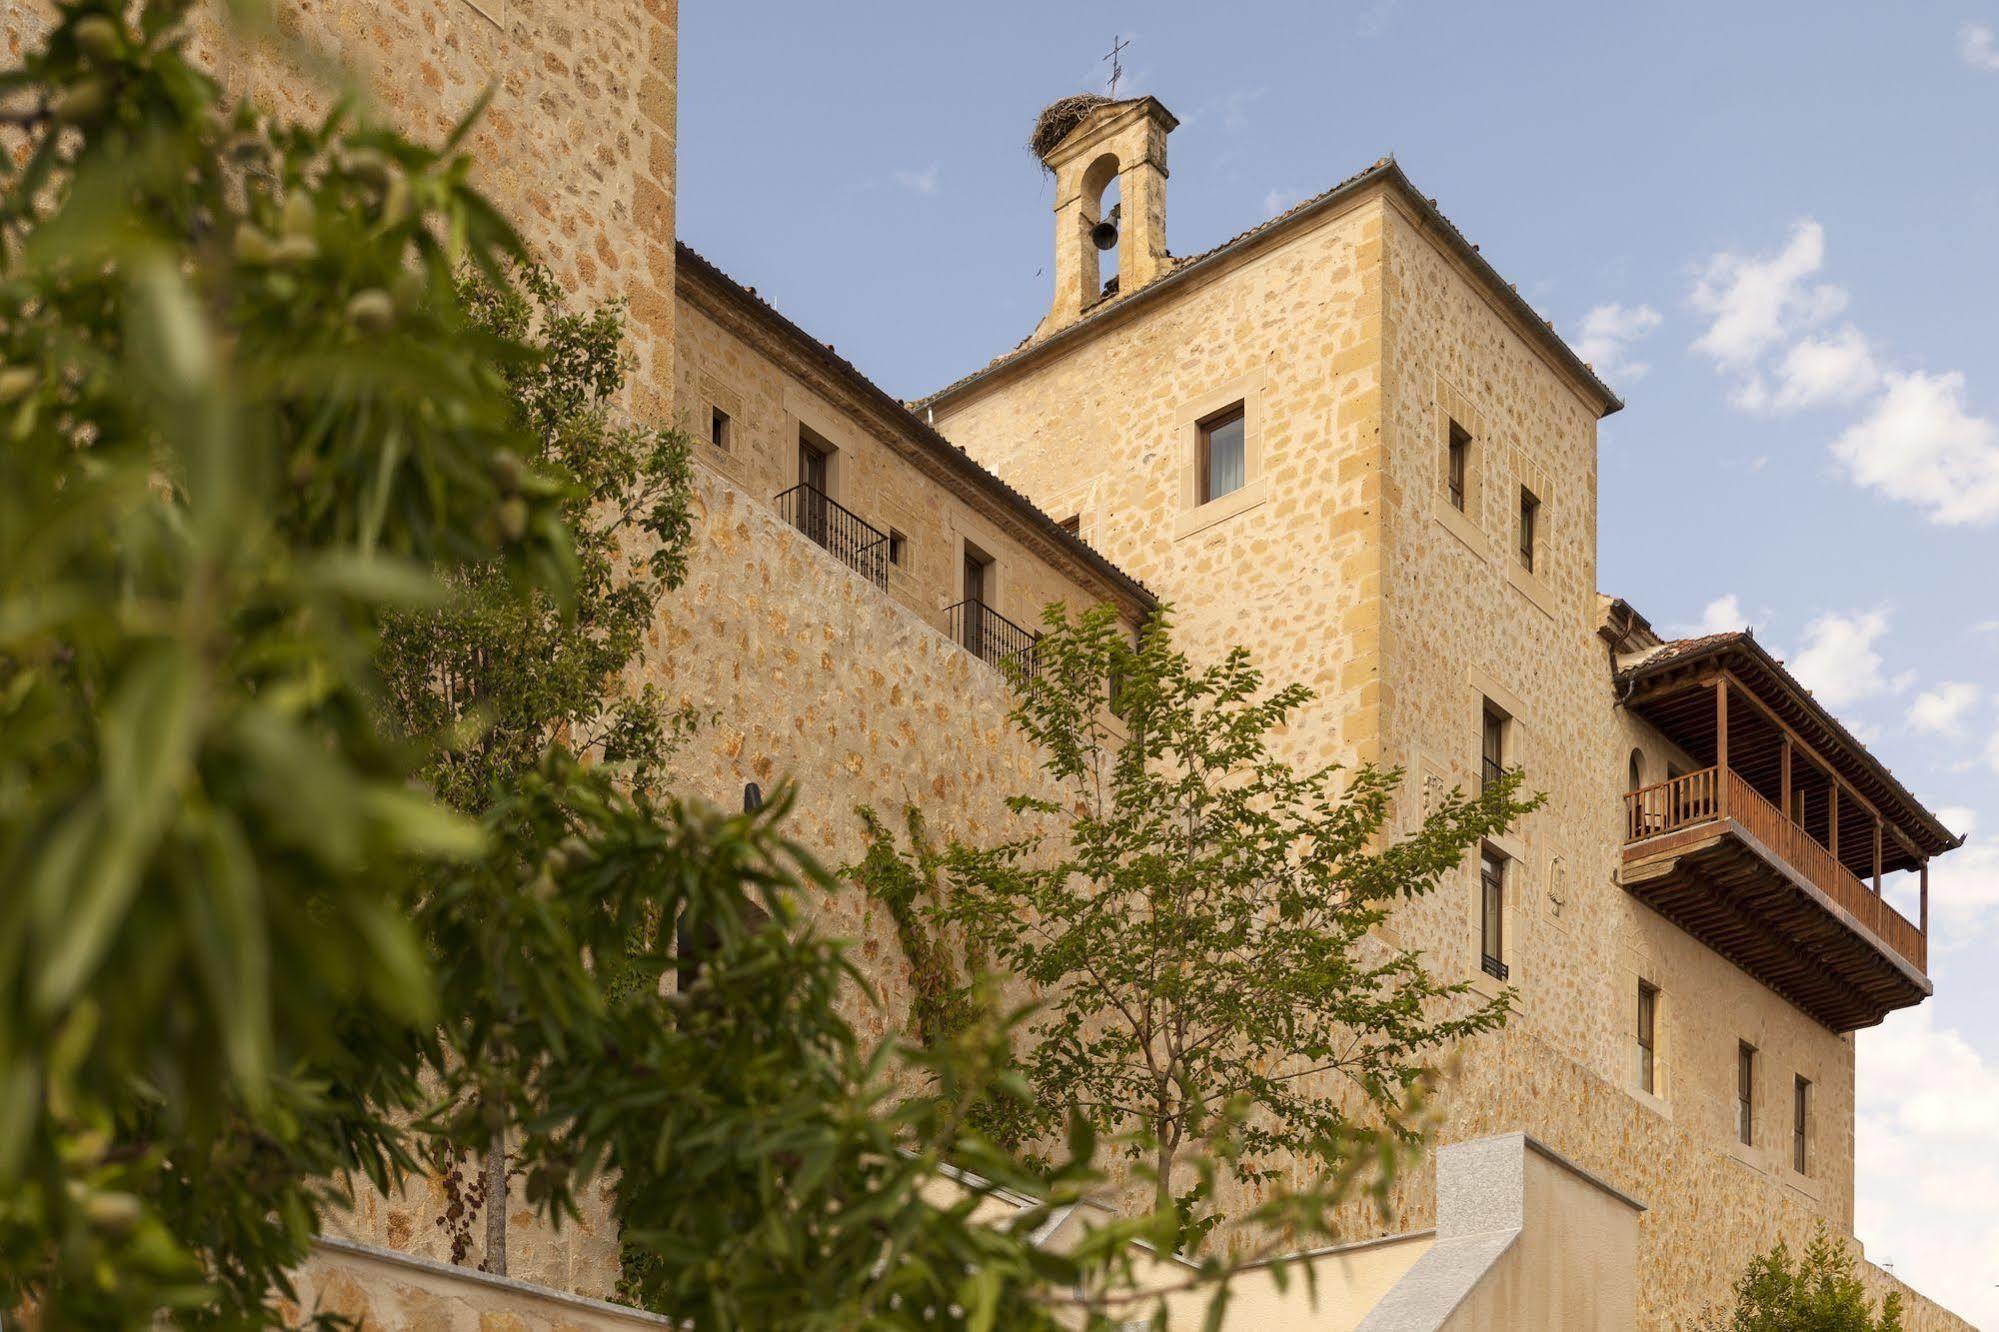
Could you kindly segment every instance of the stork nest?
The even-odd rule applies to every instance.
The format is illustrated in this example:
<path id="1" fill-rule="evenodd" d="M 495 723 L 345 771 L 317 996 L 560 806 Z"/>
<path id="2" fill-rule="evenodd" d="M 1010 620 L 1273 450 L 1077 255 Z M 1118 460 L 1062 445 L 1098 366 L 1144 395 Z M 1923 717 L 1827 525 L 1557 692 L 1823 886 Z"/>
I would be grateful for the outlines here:
<path id="1" fill-rule="evenodd" d="M 1112 98 L 1092 93 L 1079 93 L 1059 100 L 1044 108 L 1037 118 L 1028 143 L 1029 150 L 1039 159 L 1043 159 L 1096 108 L 1111 103 Z"/>

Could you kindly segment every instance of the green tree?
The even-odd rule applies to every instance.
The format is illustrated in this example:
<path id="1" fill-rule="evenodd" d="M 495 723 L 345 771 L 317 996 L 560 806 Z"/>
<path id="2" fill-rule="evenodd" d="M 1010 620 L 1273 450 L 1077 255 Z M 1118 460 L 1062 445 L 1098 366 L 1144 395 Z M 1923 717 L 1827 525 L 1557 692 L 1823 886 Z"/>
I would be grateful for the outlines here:
<path id="1" fill-rule="evenodd" d="M 1782 1238 L 1772 1249 L 1755 1257 L 1736 1284 L 1734 1309 L 1724 1318 L 1716 1317 L 1709 1325 L 1721 1332 L 1902 1332 L 1900 1292 L 1888 1292 L 1877 1313 L 1855 1271 L 1855 1258 L 1820 1222 L 1800 1259 L 1794 1259 Z"/>
<path id="2" fill-rule="evenodd" d="M 622 302 L 574 312 L 545 268 L 527 267 L 498 283 L 473 270 L 459 284 L 472 323 L 501 342 L 526 352 L 500 364 L 519 430 L 531 440 L 523 476 L 539 475 L 573 537 L 577 570 L 565 598 L 520 588 L 499 561 L 447 570 L 455 595 L 445 607 L 394 617 L 385 633 L 384 666 L 396 721 L 410 735 L 458 734 L 465 740 L 430 757 L 422 777 L 441 798 L 462 811 L 483 812 L 499 790 L 535 767 L 553 743 L 618 764 L 628 787 L 656 792 L 662 763 L 685 719 L 649 683 L 634 687 L 625 674 L 639 659 L 663 597 L 684 575 L 691 530 L 691 467 L 686 437 L 681 432 L 636 426 L 619 419 L 617 405 L 628 375 Z"/>
<path id="3" fill-rule="evenodd" d="M 1160 1212 L 1178 1207 L 1191 1242 L 1222 1221 L 1212 1173 L 1269 1186 L 1295 1160 L 1341 1180 L 1390 1142 L 1421 1137 L 1409 1112 L 1450 1045 L 1500 1026 L 1511 996 L 1478 999 L 1467 984 L 1432 978 L 1421 955 L 1369 937 L 1394 905 L 1430 892 L 1480 844 L 1539 803 L 1517 799 L 1518 773 L 1440 806 L 1407 838 L 1385 835 L 1399 772 L 1295 767 L 1275 753 L 1273 739 L 1311 698 L 1299 685 L 1269 689 L 1243 649 L 1200 667 L 1174 647 L 1168 615 L 1156 615 L 1132 643 L 1106 607 L 1073 617 L 1052 606 L 1036 654 L 1037 674 L 1020 689 L 1012 719 L 1041 752 L 1059 796 L 1016 796 L 1010 804 L 1035 824 L 1027 835 L 994 847 L 952 850 L 952 890 L 935 914 L 969 946 L 1047 997 L 1018 1059 L 1046 1114 L 1073 1108 L 1143 1162 Z"/>
<path id="4" fill-rule="evenodd" d="M 434 568 L 494 567 L 560 601 L 576 563 L 559 504 L 537 477 L 498 367 L 518 352 L 470 318 L 455 277 L 466 264 L 496 272 L 519 253 L 509 229 L 466 183 L 466 161 L 333 116 L 319 126 L 276 125 L 246 108 L 231 114 L 180 50 L 187 2 L 151 0 L 128 23 L 123 4 L 62 5 L 45 43 L 0 77 L 13 142 L 0 201 L 0 862 L 0 1211 L 0 1303 L 31 1295 L 54 1325 L 127 1326 L 162 1308 L 226 1322 L 250 1318 L 305 1250 L 338 1171 L 387 1178 L 410 1161 L 392 1112 L 414 1104 L 419 1045 L 438 1010 L 409 906 L 427 866 L 477 857 L 482 831 L 411 785 L 419 753 L 382 733 L 376 627 L 385 613 L 439 602 Z"/>
<path id="5" fill-rule="evenodd" d="M 622 305 L 571 312 L 547 270 L 529 266 L 496 283 L 474 269 L 459 284 L 475 327 L 527 353 L 500 364 L 520 432 L 533 442 L 515 489 L 536 485 L 556 498 L 576 547 L 576 576 L 564 599 L 519 586 L 500 561 L 442 571 L 455 594 L 444 606 L 390 617 L 382 656 L 392 714 L 406 735 L 453 735 L 459 742 L 434 748 L 418 777 L 442 799 L 461 812 L 481 816 L 508 797 L 556 744 L 615 764 L 628 789 L 654 794 L 663 760 L 687 720 L 666 706 L 655 686 L 628 683 L 664 596 L 683 577 L 690 531 L 690 457 L 683 434 L 620 423 L 615 409 L 627 376 Z M 447 1169 L 453 1185 L 484 1202 L 484 1270 L 507 1272 L 508 1119 L 501 1107 L 519 1102 L 523 1087 L 503 1085 L 532 1062 L 503 1048 L 513 1033 L 532 1027 L 533 1005 L 546 996 L 533 987 L 505 986 L 462 993 L 446 1014 L 462 1041 L 444 1083 L 452 1104 Z M 484 1153 L 485 1173 L 476 1190 L 464 1185 L 457 1156 L 470 1143 Z M 495 958 L 494 977 L 514 975 Z"/>

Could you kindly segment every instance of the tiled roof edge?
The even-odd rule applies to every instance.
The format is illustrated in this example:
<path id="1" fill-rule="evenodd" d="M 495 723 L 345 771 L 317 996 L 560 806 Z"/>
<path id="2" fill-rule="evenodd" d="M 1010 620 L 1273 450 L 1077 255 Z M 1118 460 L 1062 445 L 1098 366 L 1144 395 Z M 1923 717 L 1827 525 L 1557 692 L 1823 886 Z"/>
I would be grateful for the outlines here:
<path id="1" fill-rule="evenodd" d="M 911 434 L 917 442 L 998 503 L 1042 530 L 1042 534 L 1076 555 L 1080 561 L 1142 609 L 1156 609 L 1159 600 L 1152 591 L 1076 535 L 1066 529 L 1024 495 L 952 443 L 899 400 L 875 384 L 863 372 L 790 320 L 759 294 L 729 276 L 683 241 L 676 243 L 678 263 L 724 289 L 777 329 L 794 347 Z"/>
<path id="2" fill-rule="evenodd" d="M 1757 662 L 1799 695 L 1833 732 L 1836 739 L 1864 760 L 1896 795 L 1929 822 L 1947 844 L 1946 850 L 1963 846 L 1964 836 L 1954 832 L 1863 743 L 1776 658 L 1746 629 L 1669 641 L 1616 672 L 1617 683 L 1635 681 L 1658 671 L 1738 648 L 1747 650 Z"/>

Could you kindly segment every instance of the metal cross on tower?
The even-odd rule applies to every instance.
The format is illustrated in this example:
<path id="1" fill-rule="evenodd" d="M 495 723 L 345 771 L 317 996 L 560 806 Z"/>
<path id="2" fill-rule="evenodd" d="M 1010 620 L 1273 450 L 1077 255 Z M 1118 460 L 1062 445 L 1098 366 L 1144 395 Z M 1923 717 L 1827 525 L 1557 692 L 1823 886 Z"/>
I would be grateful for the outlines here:
<path id="1" fill-rule="evenodd" d="M 1111 63 L 1112 68 L 1109 80 L 1109 94 L 1115 100 L 1118 83 L 1122 76 L 1122 68 L 1119 57 L 1122 50 L 1128 48 L 1129 43 L 1122 40 L 1120 36 L 1114 36 L 1113 50 L 1103 59 Z"/>

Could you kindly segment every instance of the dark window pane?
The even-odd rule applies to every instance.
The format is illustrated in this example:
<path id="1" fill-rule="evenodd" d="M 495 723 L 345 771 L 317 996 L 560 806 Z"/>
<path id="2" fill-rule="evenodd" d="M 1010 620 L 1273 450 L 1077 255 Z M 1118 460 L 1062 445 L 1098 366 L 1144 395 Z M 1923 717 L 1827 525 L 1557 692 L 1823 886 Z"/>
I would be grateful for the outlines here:
<path id="1" fill-rule="evenodd" d="M 1657 989 L 1640 981 L 1638 996 L 1637 1031 L 1638 1061 L 1638 1081 L 1641 1089 L 1653 1093 L 1656 1089 L 1656 1040 L 1655 1036 Z"/>
<path id="2" fill-rule="evenodd" d="M 1481 860 L 1481 969 L 1502 980 L 1508 978 L 1508 969 L 1505 963 L 1503 930 L 1505 859 L 1488 853 Z"/>
<path id="3" fill-rule="evenodd" d="M 1506 717 L 1488 703 L 1483 715 L 1481 766 L 1481 786 L 1488 786 L 1503 774 L 1505 767 L 1505 756 L 1504 749 Z"/>
<path id="4" fill-rule="evenodd" d="M 1462 512 L 1467 506 L 1466 484 L 1471 436 L 1453 420 L 1450 425 L 1447 459 L 1447 495 L 1452 506 Z"/>
<path id="5" fill-rule="evenodd" d="M 1754 1119 L 1754 1065 L 1756 1052 L 1754 1048 L 1744 1043 L 1739 1045 L 1738 1056 L 1738 1139 L 1746 1145 L 1753 1143 Z"/>
<path id="6" fill-rule="evenodd" d="M 1535 568 L 1536 534 L 1538 519 L 1539 500 L 1523 486 L 1520 496 L 1519 531 L 1519 558 L 1523 568 L 1530 572 Z"/>

